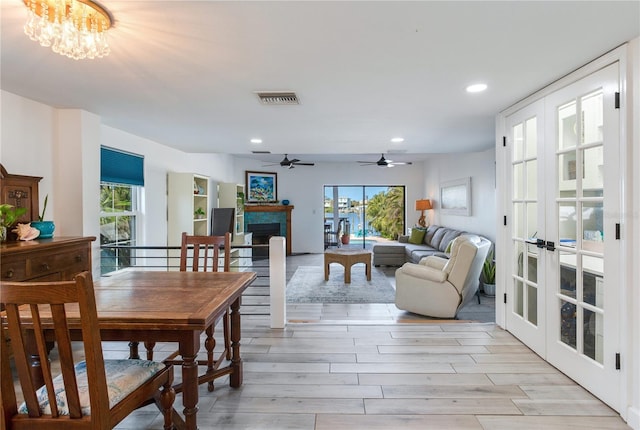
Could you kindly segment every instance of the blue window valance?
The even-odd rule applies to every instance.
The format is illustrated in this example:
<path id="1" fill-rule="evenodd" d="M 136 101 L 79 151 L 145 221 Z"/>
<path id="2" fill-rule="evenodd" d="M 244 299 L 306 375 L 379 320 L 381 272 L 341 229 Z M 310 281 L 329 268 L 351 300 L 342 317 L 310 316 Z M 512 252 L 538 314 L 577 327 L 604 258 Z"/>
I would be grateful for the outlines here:
<path id="1" fill-rule="evenodd" d="M 101 149 L 101 182 L 105 182 L 131 185 L 144 186 L 144 157 L 142 156 L 102 146 Z"/>

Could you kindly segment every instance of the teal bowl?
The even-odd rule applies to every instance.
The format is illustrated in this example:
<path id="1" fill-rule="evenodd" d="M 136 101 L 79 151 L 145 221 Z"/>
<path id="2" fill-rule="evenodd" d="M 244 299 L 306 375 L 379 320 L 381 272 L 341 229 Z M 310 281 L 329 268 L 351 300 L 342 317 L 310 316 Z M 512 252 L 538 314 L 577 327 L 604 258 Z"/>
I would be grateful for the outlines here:
<path id="1" fill-rule="evenodd" d="M 39 230 L 40 234 L 38 238 L 52 238 L 55 229 L 55 225 L 53 221 L 32 221 L 31 226 Z"/>

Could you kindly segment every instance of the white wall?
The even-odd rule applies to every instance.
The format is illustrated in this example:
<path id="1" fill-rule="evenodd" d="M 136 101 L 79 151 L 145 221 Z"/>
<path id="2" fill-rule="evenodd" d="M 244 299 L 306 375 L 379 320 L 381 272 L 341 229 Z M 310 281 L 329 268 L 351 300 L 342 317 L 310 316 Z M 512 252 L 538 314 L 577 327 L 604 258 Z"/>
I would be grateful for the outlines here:
<path id="1" fill-rule="evenodd" d="M 40 206 L 41 210 L 45 196 L 49 194 L 49 199 L 46 218 L 56 222 L 56 236 L 99 236 L 99 178 L 100 166 L 99 147 L 103 145 L 145 156 L 144 229 L 139 234 L 140 244 L 164 246 L 167 240 L 166 219 L 166 173 L 171 170 L 199 173 L 212 177 L 212 183 L 220 181 L 231 181 L 233 177 L 233 164 L 230 156 L 215 154 L 188 154 L 114 128 L 101 125 L 99 117 L 86 111 L 71 109 L 57 109 L 7 92 L 1 91 L 1 122 L 0 161 L 9 173 L 42 177 L 39 187 Z M 93 245 L 93 263 L 94 273 L 99 273 L 99 238 Z M 215 195 L 211 197 L 214 205 L 216 200 Z"/>
<path id="2" fill-rule="evenodd" d="M 212 177 L 212 190 L 216 182 L 233 182 L 245 184 L 245 171 L 276 171 L 278 175 L 278 198 L 290 200 L 295 207 L 292 218 L 293 252 L 323 252 L 324 185 L 405 185 L 407 198 L 407 226 L 414 225 L 419 215 L 413 208 L 414 201 L 426 196 L 438 202 L 439 182 L 472 175 L 473 213 L 471 217 L 438 216 L 438 209 L 429 212 L 430 222 L 467 230 L 494 237 L 492 220 L 495 216 L 493 193 L 493 156 L 490 151 L 474 154 L 438 155 L 424 163 L 390 169 L 360 166 L 354 163 L 318 163 L 313 167 L 286 169 L 263 167 L 261 161 L 218 154 L 188 154 L 114 128 L 102 125 L 98 116 L 78 110 L 60 110 L 2 91 L 2 141 L 0 145 L 0 160 L 9 172 L 43 177 L 40 186 L 40 201 L 49 193 L 50 218 L 58 221 L 56 235 L 98 235 L 98 203 L 86 190 L 97 189 L 99 178 L 99 149 L 100 144 L 145 156 L 144 227 L 139 238 L 141 245 L 166 245 L 166 173 L 171 170 L 197 173 Z M 492 201 L 480 200 L 481 196 L 491 196 Z M 217 195 L 211 195 L 211 203 L 215 205 Z M 73 193 L 65 192 L 77 186 Z"/>
<path id="3" fill-rule="evenodd" d="M 426 197 L 432 200 L 434 210 L 426 211 L 427 219 L 430 224 L 442 225 L 482 235 L 495 242 L 496 230 L 496 199 L 495 176 L 495 152 L 493 148 L 482 152 L 472 153 L 434 155 L 425 162 L 424 170 Z M 471 216 L 467 216 L 444 214 L 439 210 L 440 204 L 440 183 L 460 179 L 471 176 Z"/>
<path id="4" fill-rule="evenodd" d="M 235 183 L 245 184 L 245 171 L 277 172 L 277 194 L 278 200 L 288 199 L 294 207 L 292 214 L 292 252 L 297 253 L 307 252 L 316 253 L 323 252 L 324 246 L 323 228 L 324 222 L 324 185 L 405 185 L 408 204 L 407 209 L 408 225 L 414 224 L 419 215 L 414 210 L 414 201 L 424 196 L 424 187 L 422 163 L 407 166 L 383 169 L 372 166 L 360 166 L 356 163 L 317 163 L 312 167 L 297 167 L 293 169 L 284 169 L 277 166 L 262 167 L 264 163 L 256 160 L 241 158 L 235 158 Z M 313 156 L 307 156 L 306 160 L 313 161 Z"/>

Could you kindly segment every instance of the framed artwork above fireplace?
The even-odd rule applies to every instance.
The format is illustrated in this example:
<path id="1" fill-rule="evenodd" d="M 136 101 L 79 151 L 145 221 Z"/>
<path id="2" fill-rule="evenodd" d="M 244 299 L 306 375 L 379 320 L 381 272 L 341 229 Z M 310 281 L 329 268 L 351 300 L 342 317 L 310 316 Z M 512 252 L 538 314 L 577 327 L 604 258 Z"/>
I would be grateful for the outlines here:
<path id="1" fill-rule="evenodd" d="M 246 202 L 251 203 L 270 203 L 277 202 L 277 173 L 273 172 L 264 172 L 246 171 Z"/>

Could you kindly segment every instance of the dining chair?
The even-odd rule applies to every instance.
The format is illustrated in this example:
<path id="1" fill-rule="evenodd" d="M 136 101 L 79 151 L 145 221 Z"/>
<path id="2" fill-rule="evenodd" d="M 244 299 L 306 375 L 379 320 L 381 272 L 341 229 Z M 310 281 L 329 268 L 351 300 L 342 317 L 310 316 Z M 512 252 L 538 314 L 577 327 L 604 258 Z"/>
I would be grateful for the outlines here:
<path id="1" fill-rule="evenodd" d="M 223 258 L 222 270 L 226 272 L 230 271 L 230 251 L 231 233 L 228 232 L 220 236 L 205 236 L 189 235 L 184 231 L 182 235 L 179 271 L 210 271 L 215 272 L 219 271 L 219 259 Z M 224 350 L 216 357 L 214 353 L 216 342 L 214 336 L 214 329 L 219 320 L 215 321 L 206 330 L 205 348 L 207 352 L 207 360 L 198 360 L 198 365 L 207 367 L 206 373 L 199 376 L 199 384 L 207 382 L 209 392 L 214 390 L 214 379 L 219 376 L 214 373 L 225 359 L 231 361 L 230 320 L 230 316 L 228 308 L 222 316 L 223 324 Z M 166 359 L 164 363 L 181 364 L 181 360 L 175 360 L 179 352 L 175 352 Z"/>
<path id="2" fill-rule="evenodd" d="M 72 281 L 26 282 L 0 282 L 0 301 L 5 307 L 0 331 L 1 351 L 1 383 L 0 401 L 2 409 L 0 419 L 1 428 L 9 430 L 32 429 L 112 429 L 135 409 L 154 402 L 164 415 L 164 429 L 171 429 L 175 392 L 173 388 L 173 368 L 160 362 L 124 359 L 104 359 L 102 349 L 92 278 L 90 272 L 82 272 Z M 80 362 L 81 351 L 73 350 L 70 331 L 71 326 L 66 313 L 69 306 L 79 308 L 84 357 Z M 34 384 L 31 372 L 32 349 L 27 342 L 33 339 L 37 348 L 37 359 L 41 364 L 45 385 L 38 387 Z M 49 361 L 47 342 L 53 339 L 57 348 L 61 373 L 56 377 Z M 10 363 L 12 356 L 14 365 Z"/>

